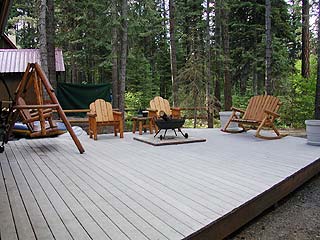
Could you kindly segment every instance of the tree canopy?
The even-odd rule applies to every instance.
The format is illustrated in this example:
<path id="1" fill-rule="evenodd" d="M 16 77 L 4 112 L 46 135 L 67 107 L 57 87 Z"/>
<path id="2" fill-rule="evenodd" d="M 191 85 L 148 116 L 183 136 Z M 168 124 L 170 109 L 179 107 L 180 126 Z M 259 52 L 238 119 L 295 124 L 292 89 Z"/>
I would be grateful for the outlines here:
<path id="1" fill-rule="evenodd" d="M 67 1 L 55 0 L 55 45 L 63 50 L 66 70 L 63 81 L 77 83 L 112 83 L 115 69 L 118 73 L 116 77 L 121 78 L 121 54 L 123 31 L 123 3 L 127 2 L 127 41 L 125 89 L 127 96 L 135 96 L 140 99 L 143 107 L 147 107 L 149 99 L 158 94 L 173 101 L 172 76 L 170 54 L 173 46 L 170 31 L 169 0 L 111 1 L 96 0 L 92 1 Z M 206 99 L 211 98 L 220 99 L 223 106 L 236 102 L 243 96 L 245 100 L 250 96 L 264 93 L 266 76 L 266 0 L 231 0 L 227 1 L 215 0 L 174 0 L 174 34 L 177 76 L 176 81 L 177 87 L 174 91 L 178 97 L 178 101 L 181 106 L 206 105 Z M 304 101 L 295 95 L 304 81 L 297 76 L 300 71 L 297 67 L 301 58 L 302 32 L 302 1 L 270 0 L 271 35 L 270 86 L 274 95 L 283 96 L 283 101 L 295 104 Z M 13 3 L 7 31 L 15 30 L 19 47 L 26 48 L 34 48 L 39 47 L 37 23 L 39 19 L 39 12 L 34 6 L 40 1 L 32 0 L 18 0 Z M 310 34 L 310 53 L 315 53 L 315 34 Z M 309 78 L 315 84 L 315 76 L 312 72 L 312 67 L 317 67 L 311 63 L 311 74 Z M 315 93 L 315 87 L 310 87 L 307 94 L 309 96 Z M 287 116 L 295 114 L 290 111 Z M 290 116 L 286 121 L 290 123 Z M 229 97 L 228 101 L 222 101 Z"/>

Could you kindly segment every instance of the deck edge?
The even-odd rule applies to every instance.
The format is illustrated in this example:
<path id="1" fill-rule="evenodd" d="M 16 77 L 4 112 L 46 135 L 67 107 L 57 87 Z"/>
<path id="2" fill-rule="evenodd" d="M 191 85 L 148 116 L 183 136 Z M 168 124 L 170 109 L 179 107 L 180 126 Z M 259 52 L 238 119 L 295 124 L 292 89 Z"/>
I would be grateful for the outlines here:
<path id="1" fill-rule="evenodd" d="M 195 232 L 184 238 L 184 240 L 222 239 L 228 236 L 249 222 L 282 199 L 316 175 L 320 172 L 320 157 L 313 162 L 298 171 L 259 195 L 227 214 Z"/>

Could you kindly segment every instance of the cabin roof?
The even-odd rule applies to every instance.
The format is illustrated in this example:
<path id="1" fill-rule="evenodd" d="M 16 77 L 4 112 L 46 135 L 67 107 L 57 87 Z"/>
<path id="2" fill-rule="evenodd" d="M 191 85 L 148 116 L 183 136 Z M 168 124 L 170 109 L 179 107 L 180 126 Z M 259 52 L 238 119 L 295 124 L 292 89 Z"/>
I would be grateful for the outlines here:
<path id="1" fill-rule="evenodd" d="M 40 54 L 39 49 L 0 49 L 0 73 L 20 73 L 25 72 L 26 66 L 27 68 L 27 63 L 31 62 L 33 63 L 37 62 L 40 63 Z M 63 58 L 62 51 L 61 49 L 56 49 L 55 53 L 56 65 L 56 70 L 57 72 L 61 72 L 65 71 L 64 62 Z"/>

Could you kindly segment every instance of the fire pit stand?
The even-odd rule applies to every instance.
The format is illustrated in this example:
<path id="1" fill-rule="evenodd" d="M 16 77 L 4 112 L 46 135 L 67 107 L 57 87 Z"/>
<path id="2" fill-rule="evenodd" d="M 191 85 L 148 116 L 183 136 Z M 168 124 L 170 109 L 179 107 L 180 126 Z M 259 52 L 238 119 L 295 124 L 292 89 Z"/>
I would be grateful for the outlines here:
<path id="1" fill-rule="evenodd" d="M 173 130 L 176 136 L 177 136 L 176 129 L 181 133 L 184 138 L 188 138 L 188 134 L 182 132 L 181 128 L 185 122 L 185 119 L 175 119 L 166 118 L 162 119 L 155 119 L 155 124 L 157 125 L 158 129 L 158 130 L 154 136 L 155 137 L 158 135 L 161 130 L 165 130 L 165 131 L 164 135 L 160 135 L 160 140 L 161 140 L 165 139 L 168 128 L 169 129 Z"/>

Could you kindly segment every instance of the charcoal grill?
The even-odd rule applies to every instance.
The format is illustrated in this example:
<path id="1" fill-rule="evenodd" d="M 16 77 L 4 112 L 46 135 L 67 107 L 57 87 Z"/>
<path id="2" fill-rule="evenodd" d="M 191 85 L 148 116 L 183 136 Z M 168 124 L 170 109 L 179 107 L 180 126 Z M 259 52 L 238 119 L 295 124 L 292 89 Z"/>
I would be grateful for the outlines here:
<path id="1" fill-rule="evenodd" d="M 182 132 L 181 128 L 185 122 L 185 119 L 177 119 L 167 118 L 161 117 L 163 118 L 155 119 L 155 124 L 157 125 L 158 129 L 154 137 L 156 137 L 159 133 L 161 130 L 165 130 L 165 131 L 164 135 L 160 135 L 160 140 L 165 139 L 166 134 L 168 129 L 169 129 L 173 130 L 176 136 L 177 136 L 176 130 L 174 129 L 178 129 L 178 131 L 182 134 L 184 138 L 188 138 L 188 134 Z"/>

